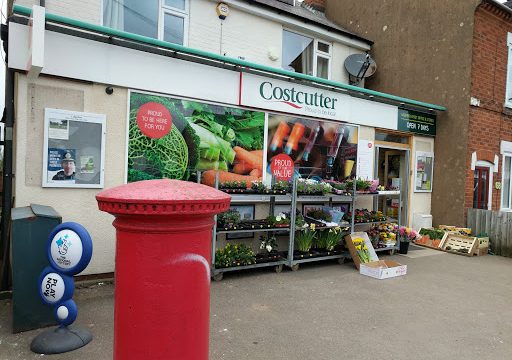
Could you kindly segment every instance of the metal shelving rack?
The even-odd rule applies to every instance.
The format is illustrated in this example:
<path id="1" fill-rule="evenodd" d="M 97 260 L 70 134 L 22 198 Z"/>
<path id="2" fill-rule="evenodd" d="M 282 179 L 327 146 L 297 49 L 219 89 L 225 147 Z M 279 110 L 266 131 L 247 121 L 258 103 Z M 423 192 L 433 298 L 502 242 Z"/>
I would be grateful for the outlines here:
<path id="1" fill-rule="evenodd" d="M 279 273 L 283 270 L 283 265 L 287 265 L 289 261 L 289 257 L 280 260 L 254 264 L 224 268 L 215 268 L 215 255 L 217 239 L 217 234 L 252 232 L 289 232 L 289 243 L 293 242 L 295 227 L 296 204 L 294 200 L 296 191 L 295 182 L 292 187 L 292 195 L 265 194 L 251 195 L 232 195 L 232 203 L 270 203 L 269 214 L 273 216 L 276 199 L 279 199 L 279 202 L 291 203 L 291 212 L 290 227 L 276 228 L 258 228 L 243 230 L 223 230 L 217 231 L 217 216 L 215 216 L 212 237 L 212 261 L 211 274 L 214 280 L 219 281 L 223 279 L 223 273 L 241 270 L 268 267 L 274 267 L 275 272 Z M 215 181 L 215 188 L 218 188 L 218 176 Z M 200 181 L 200 177 L 198 174 L 198 181 Z"/>
<path id="2" fill-rule="evenodd" d="M 288 265 L 293 271 L 297 271 L 301 263 L 313 262 L 337 259 L 340 264 L 344 263 L 346 256 L 344 252 L 337 254 L 299 259 L 294 259 L 294 250 L 295 242 L 294 244 L 295 232 L 291 234 L 288 253 Z M 351 203 L 352 209 L 354 209 L 356 196 L 341 195 L 331 194 L 323 196 L 309 196 L 307 195 L 297 196 L 295 191 L 294 194 L 295 198 L 294 200 L 296 209 L 296 203 L 311 202 L 328 203 L 331 208 L 333 203 L 333 202 L 340 203 Z M 349 224 L 352 233 L 354 230 L 354 215 L 353 213 L 351 223 Z M 293 185 L 294 189 L 298 188 L 296 185 L 297 180 L 294 180 Z M 324 231 L 330 228 L 326 227 L 318 231 Z M 295 224 L 294 217 L 291 221 Z"/>
<path id="3" fill-rule="evenodd" d="M 217 216 L 215 216 L 215 221 L 212 236 L 212 265 L 211 274 L 214 280 L 218 281 L 223 278 L 223 273 L 241 270 L 268 267 L 274 267 L 274 270 L 278 273 L 282 271 L 284 265 L 290 267 L 293 271 L 297 271 L 301 263 L 313 262 L 337 259 L 340 264 L 344 262 L 346 258 L 351 258 L 347 251 L 340 254 L 334 254 L 323 256 L 310 257 L 301 259 L 294 259 L 295 235 L 296 228 L 295 225 L 297 204 L 305 202 L 327 204 L 331 207 L 333 203 L 350 203 L 352 211 L 352 218 L 350 223 L 345 227 L 350 227 L 351 232 L 355 232 L 355 226 L 370 225 L 389 222 L 390 221 L 359 223 L 355 223 L 355 211 L 356 199 L 361 196 L 399 196 L 398 224 L 400 225 L 402 199 L 400 192 L 387 193 L 381 194 L 357 194 L 354 183 L 353 195 L 343 195 L 331 194 L 323 196 L 297 195 L 297 181 L 295 180 L 292 185 L 292 190 L 291 194 L 281 195 L 275 194 L 250 194 L 232 195 L 232 204 L 246 204 L 269 203 L 270 207 L 269 212 L 270 216 L 274 214 L 275 203 L 291 205 L 291 213 L 290 226 L 286 228 L 261 228 L 233 230 L 217 230 Z M 245 232 L 287 232 L 289 233 L 287 258 L 266 263 L 259 263 L 248 265 L 223 268 L 215 268 L 215 254 L 218 234 L 235 233 L 242 233 Z M 398 241 L 396 246 L 387 248 L 375 249 L 377 251 L 390 251 L 394 252 L 398 247 Z M 215 182 L 215 187 L 218 188 L 218 177 Z M 198 174 L 198 182 L 200 182 L 200 174 Z M 322 232 L 330 227 L 324 227 Z M 376 201 L 374 201 L 374 209 L 376 206 Z"/>
<path id="4" fill-rule="evenodd" d="M 402 197 L 402 191 L 386 191 L 386 192 L 371 194 L 356 194 L 356 196 L 370 196 L 374 197 L 373 206 L 374 211 L 377 207 L 377 201 L 378 197 L 392 197 L 399 196 L 398 214 L 397 219 L 389 219 L 385 221 L 373 222 L 354 223 L 354 210 L 353 213 L 353 218 L 352 220 L 353 228 L 356 226 L 373 225 L 392 222 L 396 222 L 401 227 L 401 219 Z M 394 254 L 395 251 L 399 249 L 399 243 L 397 240 L 395 246 L 373 249 L 377 252 L 390 251 L 391 254 Z"/>

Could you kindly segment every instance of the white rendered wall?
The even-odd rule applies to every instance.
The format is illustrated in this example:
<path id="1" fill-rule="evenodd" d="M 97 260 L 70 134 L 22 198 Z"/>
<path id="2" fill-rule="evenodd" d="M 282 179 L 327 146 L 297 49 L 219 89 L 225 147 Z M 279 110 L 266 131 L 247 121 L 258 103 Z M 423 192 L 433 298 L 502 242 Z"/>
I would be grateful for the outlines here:
<path id="1" fill-rule="evenodd" d="M 215 12 L 216 3 L 205 0 L 193 0 L 190 4 L 189 46 L 214 53 L 236 58 L 242 58 L 248 61 L 264 65 L 280 68 L 281 63 L 282 26 L 278 23 L 232 8 L 226 20 L 220 20 Z M 268 56 L 269 49 L 279 55 L 279 59 L 275 61 L 270 60 Z M 221 23 L 222 25 L 222 38 L 221 35 Z"/>
<path id="2" fill-rule="evenodd" d="M 45 5 L 47 12 L 58 15 L 86 22 L 97 25 L 102 25 L 102 0 L 61 0 L 57 1 L 52 0 L 48 1 L 47 0 Z M 32 8 L 33 5 L 39 5 L 39 0 L 15 0 L 14 4 Z"/>
<path id="3" fill-rule="evenodd" d="M 15 149 L 16 157 L 14 170 L 15 174 L 15 207 L 27 206 L 33 203 L 51 206 L 63 217 L 63 221 L 75 221 L 84 225 L 91 234 L 94 247 L 92 261 L 83 274 L 105 273 L 114 271 L 115 242 L 115 231 L 112 225 L 113 217 L 99 210 L 94 196 L 103 189 L 81 189 L 41 188 L 44 108 L 49 107 L 70 110 L 106 114 L 105 177 L 105 189 L 123 184 L 125 171 L 125 159 L 127 108 L 127 89 L 115 88 L 112 95 L 105 94 L 105 86 L 73 82 L 47 78 L 40 78 L 33 82 L 28 82 L 25 75 L 17 75 L 17 85 L 15 139 Z"/>
<path id="4" fill-rule="evenodd" d="M 188 46 L 194 48 L 235 58 L 241 58 L 248 61 L 281 69 L 282 27 L 290 29 L 290 25 L 285 25 L 284 17 L 277 16 L 276 19 L 284 19 L 280 22 L 249 13 L 235 7 L 230 7 L 229 16 L 224 20 L 219 19 L 215 10 L 217 3 L 210 0 L 189 0 Z M 47 12 L 93 24 L 102 25 L 102 0 L 89 0 L 85 1 L 73 0 L 63 0 L 59 1 L 46 1 Z M 348 75 L 345 70 L 343 63 L 346 57 L 355 53 L 363 53 L 361 49 L 315 36 L 321 40 L 326 40 L 333 44 L 331 64 L 331 80 L 348 83 Z M 35 4 L 39 4 L 39 0 L 16 0 L 15 4 L 30 7 Z M 309 31 L 299 28 L 293 27 L 293 29 L 307 35 Z M 269 59 L 269 53 L 278 57 L 274 60 Z"/>

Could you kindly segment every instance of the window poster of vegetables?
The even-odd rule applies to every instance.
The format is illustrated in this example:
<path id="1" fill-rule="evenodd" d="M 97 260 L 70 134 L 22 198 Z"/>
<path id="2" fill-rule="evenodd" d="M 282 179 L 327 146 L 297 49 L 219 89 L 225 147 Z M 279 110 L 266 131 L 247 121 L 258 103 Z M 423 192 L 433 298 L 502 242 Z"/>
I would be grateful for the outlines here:
<path id="1" fill-rule="evenodd" d="M 106 117 L 102 114 L 95 114 L 47 108 L 45 112 L 45 122 L 42 185 L 44 187 L 102 188 L 104 175 L 104 159 L 105 127 Z"/>
<path id="2" fill-rule="evenodd" d="M 269 141 L 267 151 L 268 165 L 274 156 L 284 153 L 289 155 L 294 160 L 296 172 L 298 171 L 303 178 L 317 177 L 322 178 L 333 178 L 337 180 L 342 180 L 356 175 L 356 169 L 358 134 L 358 127 L 338 122 L 312 120 L 281 115 L 270 114 L 268 121 L 268 137 Z"/>
<path id="3" fill-rule="evenodd" d="M 142 180 L 163 178 L 196 181 L 198 171 L 202 172 L 201 179 L 204 184 L 214 186 L 216 172 L 219 171 L 219 183 L 231 181 L 244 181 L 249 188 L 253 180 L 262 179 L 265 116 L 264 112 L 258 112 L 137 92 L 131 91 L 130 98 L 127 181 L 130 182 Z"/>

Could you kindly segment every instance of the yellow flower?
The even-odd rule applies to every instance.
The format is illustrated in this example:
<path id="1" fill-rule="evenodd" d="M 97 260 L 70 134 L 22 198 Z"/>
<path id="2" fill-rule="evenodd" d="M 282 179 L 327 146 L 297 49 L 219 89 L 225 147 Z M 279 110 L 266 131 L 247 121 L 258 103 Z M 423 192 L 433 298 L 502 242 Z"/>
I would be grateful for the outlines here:
<path id="1" fill-rule="evenodd" d="M 363 248 L 363 250 L 367 251 L 368 249 L 366 245 L 364 245 Z"/>
<path id="2" fill-rule="evenodd" d="M 361 245 L 357 245 L 356 247 L 355 245 L 356 250 L 360 251 L 361 249 Z"/>
<path id="3" fill-rule="evenodd" d="M 310 227 L 312 230 L 315 230 L 315 225 L 316 224 L 312 223 L 311 222 Z"/>

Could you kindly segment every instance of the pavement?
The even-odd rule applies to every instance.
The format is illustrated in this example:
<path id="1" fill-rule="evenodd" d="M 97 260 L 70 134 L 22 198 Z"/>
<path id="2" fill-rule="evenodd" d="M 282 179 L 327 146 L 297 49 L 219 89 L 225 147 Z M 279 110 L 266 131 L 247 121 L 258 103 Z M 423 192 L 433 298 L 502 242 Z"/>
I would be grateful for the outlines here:
<path id="1" fill-rule="evenodd" d="M 351 263 L 340 265 L 335 262 L 303 264 L 297 273 L 286 269 L 280 274 L 273 273 L 271 268 L 226 274 L 221 282 L 212 282 L 210 360 L 308 359 L 385 359 L 402 360 L 465 359 L 511 359 L 512 350 L 512 259 L 494 256 L 468 257 L 443 253 L 426 249 L 410 251 L 408 257 L 397 255 L 384 257 L 408 265 L 408 274 L 399 278 L 379 280 L 359 275 Z M 29 343 L 41 330 L 11 334 L 10 323 L 10 300 L 0 300 L 0 360 L 31 359 L 49 358 L 53 360 L 112 359 L 113 327 L 113 299 L 114 287 L 112 283 L 102 283 L 78 289 L 74 298 L 80 308 L 77 324 L 90 330 L 95 338 L 89 345 L 70 353 L 46 356 L 30 353 Z"/>

